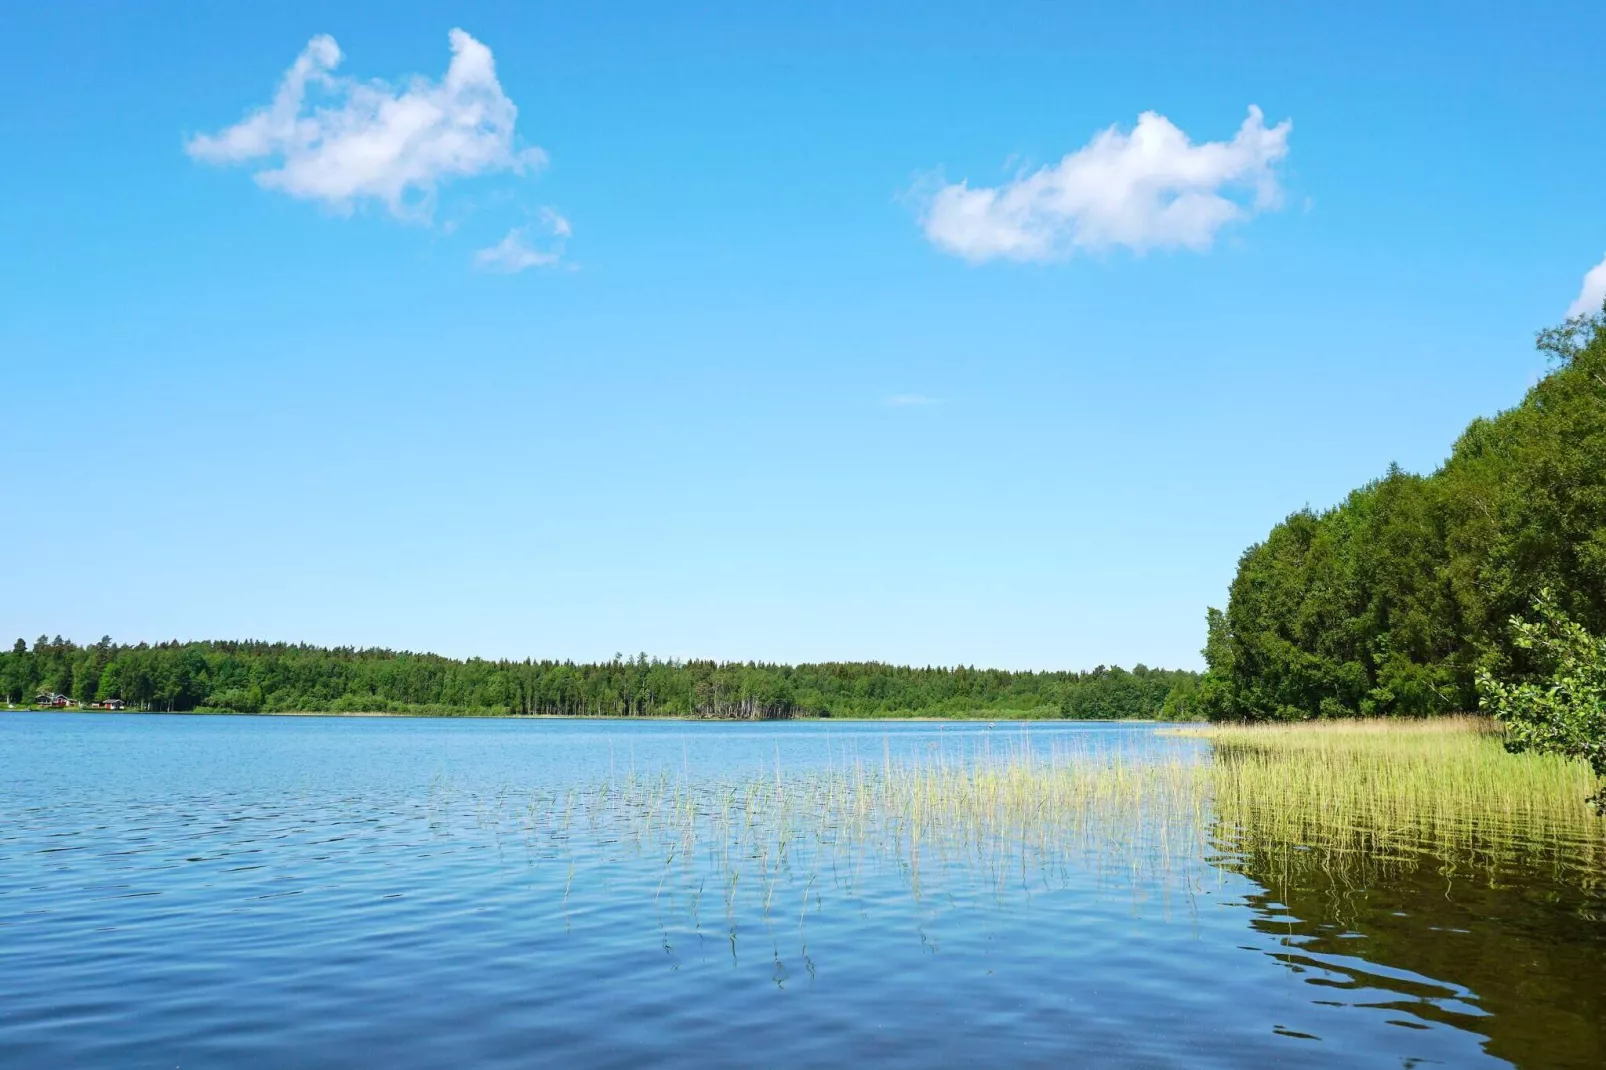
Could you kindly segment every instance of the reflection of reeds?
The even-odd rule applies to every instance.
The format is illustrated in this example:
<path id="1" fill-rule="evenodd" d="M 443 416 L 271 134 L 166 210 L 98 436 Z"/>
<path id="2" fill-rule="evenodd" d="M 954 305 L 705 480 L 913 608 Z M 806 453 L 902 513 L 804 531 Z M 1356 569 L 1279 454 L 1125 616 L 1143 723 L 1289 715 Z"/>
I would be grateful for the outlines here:
<path id="1" fill-rule="evenodd" d="M 1211 739 L 1215 756 L 1211 777 L 1217 817 L 1217 844 L 1229 853 L 1254 854 L 1258 872 L 1317 868 L 1338 885 L 1363 886 L 1381 869 L 1429 865 L 1445 873 L 1476 873 L 1485 878 L 1510 866 L 1540 864 L 1595 875 L 1606 858 L 1606 826 L 1584 803 L 1593 781 L 1583 763 L 1547 755 L 1507 753 L 1502 746 L 1498 726 L 1484 719 L 1467 717 L 1419 721 L 1355 721 L 1262 726 L 1224 726 L 1186 730 Z"/>

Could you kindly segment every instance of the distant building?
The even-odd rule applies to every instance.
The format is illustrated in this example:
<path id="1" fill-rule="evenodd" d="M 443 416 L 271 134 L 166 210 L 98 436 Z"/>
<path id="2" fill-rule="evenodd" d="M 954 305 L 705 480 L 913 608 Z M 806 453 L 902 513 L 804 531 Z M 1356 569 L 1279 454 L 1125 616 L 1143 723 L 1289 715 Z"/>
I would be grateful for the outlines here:
<path id="1" fill-rule="evenodd" d="M 74 700 L 65 695 L 54 693 L 41 693 L 35 696 L 35 704 L 52 708 L 64 708 L 75 704 Z"/>
<path id="2" fill-rule="evenodd" d="M 124 700 L 114 698 L 107 700 L 101 704 L 103 709 L 112 710 L 121 710 L 125 709 L 125 704 Z"/>

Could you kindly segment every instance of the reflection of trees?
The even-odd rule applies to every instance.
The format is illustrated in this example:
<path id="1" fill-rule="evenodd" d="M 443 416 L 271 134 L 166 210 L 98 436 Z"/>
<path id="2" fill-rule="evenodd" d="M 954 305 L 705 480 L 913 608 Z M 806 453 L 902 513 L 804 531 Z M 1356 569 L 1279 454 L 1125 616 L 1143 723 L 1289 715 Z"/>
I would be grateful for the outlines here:
<path id="1" fill-rule="evenodd" d="M 1349 823 L 1336 838 L 1346 846 L 1340 850 L 1316 834 L 1297 844 L 1263 834 L 1252 817 L 1217 836 L 1225 867 L 1248 877 L 1266 890 L 1249 898 L 1258 931 L 1285 938 L 1277 957 L 1311 984 L 1329 990 L 1315 998 L 1395 1009 L 1428 1023 L 1442 1023 L 1488 1037 L 1486 1050 L 1519 1066 L 1606 1066 L 1606 880 L 1599 862 L 1599 843 L 1581 843 L 1540 852 L 1506 849 L 1482 853 L 1420 843 L 1415 850 L 1401 850 L 1396 837 L 1383 833 L 1394 849 L 1381 855 L 1363 849 L 1372 834 Z"/>

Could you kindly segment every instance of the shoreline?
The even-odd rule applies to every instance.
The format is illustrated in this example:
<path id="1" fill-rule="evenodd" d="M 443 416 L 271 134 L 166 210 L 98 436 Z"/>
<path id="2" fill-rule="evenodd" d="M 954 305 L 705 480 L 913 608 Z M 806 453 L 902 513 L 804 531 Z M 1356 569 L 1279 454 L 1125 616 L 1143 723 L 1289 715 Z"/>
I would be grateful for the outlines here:
<path id="1" fill-rule="evenodd" d="M 1166 724 L 1184 725 L 1198 722 L 1168 721 L 1152 718 L 1083 718 L 996 716 L 887 715 L 864 717 L 804 716 L 772 719 L 720 718 L 665 715 L 529 714 L 497 713 L 422 713 L 387 711 L 269 711 L 247 712 L 214 710 L 162 711 L 113 710 L 76 708 L 64 709 L 19 707 L 0 710 L 0 714 L 23 714 L 189 717 L 195 716 L 293 718 L 376 718 L 459 720 L 670 722 L 721 724 L 783 724 L 791 722 L 830 723 L 920 722 L 927 723 L 999 723 Z"/>

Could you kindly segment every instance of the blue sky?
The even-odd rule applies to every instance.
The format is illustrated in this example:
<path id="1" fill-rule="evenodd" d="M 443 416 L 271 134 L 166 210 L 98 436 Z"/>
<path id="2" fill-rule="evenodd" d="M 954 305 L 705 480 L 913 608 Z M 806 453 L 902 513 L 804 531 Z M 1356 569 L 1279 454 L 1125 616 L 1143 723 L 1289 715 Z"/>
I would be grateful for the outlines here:
<path id="1" fill-rule="evenodd" d="M 1328 505 L 1390 464 L 1432 469 L 1470 418 L 1511 405 L 1543 369 L 1530 337 L 1565 314 L 1606 252 L 1606 110 L 1601 104 L 1603 5 L 1409 5 L 1126 5 L 1098 12 L 1044 4 L 450 4 L 62 4 L 11 11 L 0 206 L 0 377 L 7 401 L 0 634 L 124 639 L 252 637 L 518 657 L 696 656 L 1078 668 L 1104 663 L 1198 666 L 1205 606 L 1222 602 L 1239 553 L 1292 509 Z M 302 106 L 255 121 L 311 41 Z"/>

